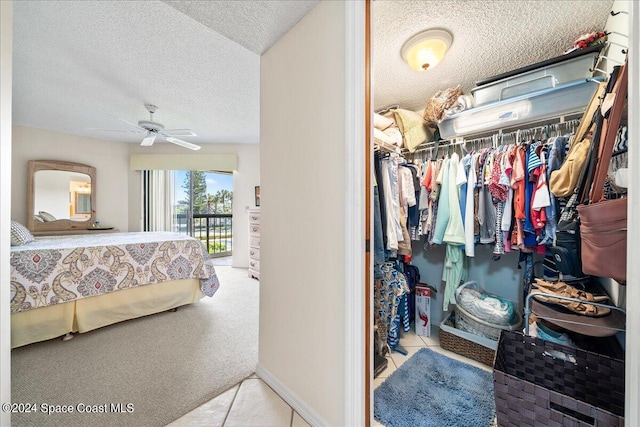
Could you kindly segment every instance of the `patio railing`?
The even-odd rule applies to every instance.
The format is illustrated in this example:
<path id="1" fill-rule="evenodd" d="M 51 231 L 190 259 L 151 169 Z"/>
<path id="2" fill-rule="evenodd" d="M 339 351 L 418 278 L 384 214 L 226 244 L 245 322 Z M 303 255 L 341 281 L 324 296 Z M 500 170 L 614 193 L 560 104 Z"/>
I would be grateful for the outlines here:
<path id="1" fill-rule="evenodd" d="M 233 243 L 232 238 L 232 214 L 193 214 L 193 224 L 188 224 L 188 219 L 186 214 L 177 214 L 177 224 L 178 232 L 188 234 L 203 241 L 209 252 L 212 257 L 231 256 Z"/>

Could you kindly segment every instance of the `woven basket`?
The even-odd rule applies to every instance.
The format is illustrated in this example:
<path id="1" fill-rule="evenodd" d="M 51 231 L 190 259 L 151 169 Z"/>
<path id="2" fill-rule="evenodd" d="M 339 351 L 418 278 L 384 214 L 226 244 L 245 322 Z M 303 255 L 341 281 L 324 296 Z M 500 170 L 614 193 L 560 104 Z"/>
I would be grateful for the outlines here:
<path id="1" fill-rule="evenodd" d="M 490 323 L 478 318 L 464 309 L 458 304 L 455 306 L 455 322 L 458 329 L 486 337 L 495 341 L 497 341 L 502 330 L 510 331 L 519 330 L 522 324 L 522 316 L 517 312 L 515 313 L 516 317 L 516 320 L 514 324 L 506 326 L 497 325 Z"/>
<path id="2" fill-rule="evenodd" d="M 494 388 L 498 426 L 539 426 L 543 425 L 571 426 L 624 427 L 625 366 L 623 361 L 583 350 L 569 347 L 513 332 L 503 332 L 498 343 L 494 366 Z"/>
<path id="3" fill-rule="evenodd" d="M 489 366 L 493 366 L 495 354 L 495 350 L 482 345 L 467 339 L 448 330 L 456 331 L 455 324 L 454 326 L 450 316 L 442 322 L 439 334 L 440 346 L 445 349 L 485 364 Z"/>

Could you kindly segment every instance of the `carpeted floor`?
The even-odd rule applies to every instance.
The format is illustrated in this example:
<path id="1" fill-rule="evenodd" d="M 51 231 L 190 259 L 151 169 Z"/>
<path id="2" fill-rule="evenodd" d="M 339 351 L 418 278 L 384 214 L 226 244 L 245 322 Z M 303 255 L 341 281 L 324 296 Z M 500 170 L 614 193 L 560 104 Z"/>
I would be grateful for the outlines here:
<path id="1" fill-rule="evenodd" d="M 163 426 L 211 399 L 253 373 L 257 364 L 258 346 L 258 316 L 259 282 L 248 278 L 246 270 L 217 265 L 221 289 L 211 298 L 205 297 L 198 303 L 180 308 L 177 312 L 167 312 L 128 321 L 79 335 L 67 342 L 56 339 L 19 348 L 12 351 L 12 402 L 37 403 L 38 410 L 44 405 L 72 405 L 74 412 L 48 415 L 42 413 L 12 414 L 12 425 L 17 426 Z M 79 403 L 99 411 L 107 405 L 107 413 L 77 413 Z M 111 403 L 122 404 L 123 413 L 111 413 Z"/>
<path id="2" fill-rule="evenodd" d="M 492 373 L 451 358 L 427 348 L 422 348 L 396 370 L 374 392 L 374 418 L 387 427 L 491 427 L 495 416 L 495 408 Z"/>

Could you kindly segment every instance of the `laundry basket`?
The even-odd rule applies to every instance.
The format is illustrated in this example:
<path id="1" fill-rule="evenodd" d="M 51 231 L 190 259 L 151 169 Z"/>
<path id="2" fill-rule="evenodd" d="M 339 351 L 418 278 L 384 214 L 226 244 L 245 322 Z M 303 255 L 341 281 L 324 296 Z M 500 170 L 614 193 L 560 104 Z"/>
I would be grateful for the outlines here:
<path id="1" fill-rule="evenodd" d="M 522 315 L 515 309 L 514 321 L 510 324 L 505 325 L 501 324 L 493 323 L 485 319 L 482 319 L 471 313 L 460 304 L 460 294 L 466 287 L 478 289 L 477 282 L 471 282 L 467 282 L 459 287 L 456 292 L 456 299 L 458 302 L 455 308 L 455 324 L 458 329 L 474 334 L 483 336 L 492 340 L 497 341 L 502 330 L 511 331 L 518 330 L 522 324 Z"/>

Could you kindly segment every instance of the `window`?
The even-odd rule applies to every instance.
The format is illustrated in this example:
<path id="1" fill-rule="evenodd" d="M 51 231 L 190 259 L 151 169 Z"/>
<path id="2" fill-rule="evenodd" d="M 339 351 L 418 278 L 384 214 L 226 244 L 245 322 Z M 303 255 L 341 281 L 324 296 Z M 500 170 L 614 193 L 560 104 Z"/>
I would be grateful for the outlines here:
<path id="1" fill-rule="evenodd" d="M 143 175 L 143 184 L 145 188 L 144 207 L 145 212 L 144 231 L 172 231 L 190 235 L 203 241 L 212 256 L 231 255 L 232 242 L 233 173 L 183 171 L 145 171 Z"/>

